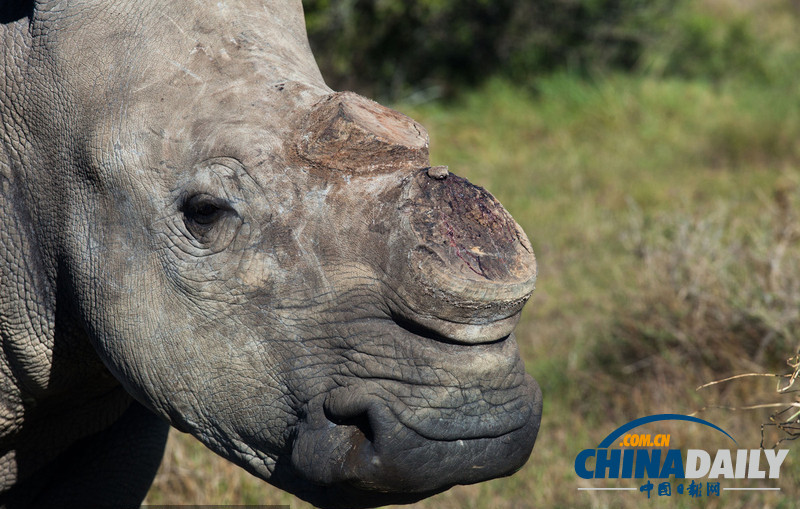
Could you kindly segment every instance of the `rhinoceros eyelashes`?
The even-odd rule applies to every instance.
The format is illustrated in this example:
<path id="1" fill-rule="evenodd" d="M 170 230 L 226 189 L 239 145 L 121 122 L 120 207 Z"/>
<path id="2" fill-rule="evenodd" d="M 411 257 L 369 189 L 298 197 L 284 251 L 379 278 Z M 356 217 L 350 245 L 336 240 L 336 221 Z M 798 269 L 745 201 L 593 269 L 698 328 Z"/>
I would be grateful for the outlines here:
<path id="1" fill-rule="evenodd" d="M 207 240 L 214 227 L 225 218 L 236 213 L 231 206 L 226 200 L 206 194 L 196 194 L 187 198 L 180 209 L 184 216 L 184 221 L 186 226 L 189 231 L 197 240 L 202 241 Z"/>

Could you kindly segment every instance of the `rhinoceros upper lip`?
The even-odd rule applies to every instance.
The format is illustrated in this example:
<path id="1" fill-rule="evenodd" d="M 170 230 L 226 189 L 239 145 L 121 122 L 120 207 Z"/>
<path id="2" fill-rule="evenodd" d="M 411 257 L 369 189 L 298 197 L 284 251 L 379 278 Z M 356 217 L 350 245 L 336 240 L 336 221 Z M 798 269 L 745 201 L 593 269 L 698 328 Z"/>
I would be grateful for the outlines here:
<path id="1" fill-rule="evenodd" d="M 524 399 L 528 389 L 520 386 L 509 387 L 503 396 L 502 410 L 493 415 L 490 411 L 481 412 L 482 406 L 489 406 L 483 401 L 467 401 L 460 405 L 445 406 L 432 409 L 412 407 L 387 389 L 387 385 L 395 387 L 409 384 L 406 382 L 385 379 L 378 383 L 356 387 L 342 387 L 330 392 L 323 403 L 327 418 L 335 424 L 356 426 L 369 440 L 374 441 L 383 437 L 376 437 L 392 426 L 388 423 L 398 423 L 426 440 L 437 441 L 450 441 L 495 438 L 510 434 L 524 427 L 530 421 L 531 402 Z M 522 384 L 530 383 L 529 379 Z"/>
<path id="2" fill-rule="evenodd" d="M 351 354 L 353 365 L 347 365 L 346 375 L 334 377 L 340 387 L 328 394 L 325 404 L 329 419 L 334 422 L 365 425 L 364 415 L 383 405 L 396 421 L 425 439 L 443 441 L 499 437 L 525 426 L 530 417 L 529 385 L 533 381 L 526 374 L 518 353 L 513 333 L 495 341 L 472 345 L 449 341 L 433 332 L 422 331 L 414 324 L 395 323 L 399 325 L 392 334 L 400 356 L 412 355 L 419 365 L 411 372 L 396 368 L 391 361 L 373 362 L 369 370 L 363 366 L 364 355 Z"/>

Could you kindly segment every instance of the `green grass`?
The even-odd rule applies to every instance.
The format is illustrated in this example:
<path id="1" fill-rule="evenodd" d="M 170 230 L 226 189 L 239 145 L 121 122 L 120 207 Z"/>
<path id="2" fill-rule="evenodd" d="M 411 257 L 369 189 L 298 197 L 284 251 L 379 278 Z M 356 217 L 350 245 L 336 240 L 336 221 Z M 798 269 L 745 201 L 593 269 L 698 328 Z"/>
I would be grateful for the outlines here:
<path id="1" fill-rule="evenodd" d="M 696 392 L 698 384 L 747 371 L 787 373 L 784 360 L 797 352 L 800 324 L 800 97 L 793 48 L 800 47 L 784 1 L 765 2 L 764 9 L 748 11 L 747 2 L 702 1 L 703 20 L 752 14 L 751 29 L 760 48 L 770 44 L 757 73 L 737 72 L 709 77 L 665 73 L 668 53 L 655 54 L 652 72 L 581 79 L 567 74 L 547 75 L 520 86 L 496 79 L 452 102 L 397 107 L 425 125 L 430 132 L 433 164 L 442 164 L 495 194 L 528 233 L 540 264 L 539 283 L 516 332 L 529 372 L 539 380 L 545 396 L 545 412 L 539 439 L 530 462 L 515 476 L 474 486 L 459 487 L 417 505 L 421 507 L 639 507 L 644 503 L 639 494 L 578 493 L 579 481 L 572 468 L 575 456 L 627 421 L 647 414 L 696 412 L 735 435 L 740 447 L 757 448 L 770 411 L 735 411 L 718 408 L 793 399 L 776 395 L 774 379 L 743 379 Z M 215 457 L 189 438 L 175 433 L 171 438 L 167 459 L 147 502 L 154 503 L 288 503 L 295 507 L 307 507 Z M 800 453 L 793 446 L 778 482 L 781 493 L 726 494 L 718 500 L 650 500 L 654 506 L 703 507 L 792 506 L 800 494 Z M 707 433 L 686 427 L 674 430 L 673 443 L 703 447 Z"/>

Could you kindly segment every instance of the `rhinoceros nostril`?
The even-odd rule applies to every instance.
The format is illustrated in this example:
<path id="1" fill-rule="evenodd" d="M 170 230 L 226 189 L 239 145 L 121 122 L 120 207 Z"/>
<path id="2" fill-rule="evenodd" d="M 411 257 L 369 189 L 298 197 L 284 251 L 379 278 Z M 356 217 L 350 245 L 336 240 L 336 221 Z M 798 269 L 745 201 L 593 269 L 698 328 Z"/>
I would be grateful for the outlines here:
<path id="1" fill-rule="evenodd" d="M 373 399 L 354 388 L 346 387 L 341 387 L 331 390 L 323 402 L 323 411 L 326 418 L 332 423 L 339 426 L 351 426 L 358 430 L 365 439 L 372 442 L 375 436 L 375 425 L 372 421 L 370 413 L 374 403 Z"/>
<path id="2" fill-rule="evenodd" d="M 324 409 L 325 415 L 329 421 L 338 426 L 349 426 L 355 428 L 364 439 L 370 442 L 374 442 L 375 438 L 375 434 L 372 426 L 370 422 L 368 411 L 363 411 L 349 415 L 335 413 L 326 405 Z"/>

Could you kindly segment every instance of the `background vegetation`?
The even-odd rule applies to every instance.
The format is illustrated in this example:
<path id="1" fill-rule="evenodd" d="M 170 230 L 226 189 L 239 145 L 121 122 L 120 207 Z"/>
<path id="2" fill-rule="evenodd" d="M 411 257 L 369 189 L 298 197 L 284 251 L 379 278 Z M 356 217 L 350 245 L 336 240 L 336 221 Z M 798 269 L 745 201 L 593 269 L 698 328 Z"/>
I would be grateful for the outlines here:
<path id="1" fill-rule="evenodd" d="M 568 68 L 575 73 L 617 68 L 629 69 L 635 66 L 648 40 L 664 29 L 662 17 L 678 0 L 540 0 L 536 1 L 506 0 L 420 0 L 409 2 L 398 0 L 305 0 L 308 31 L 323 73 L 335 88 L 356 88 L 395 100 L 411 90 L 427 89 L 430 93 L 452 95 L 465 86 L 477 84 L 488 76 L 501 75 L 526 82 L 533 74 Z"/>
<path id="2" fill-rule="evenodd" d="M 696 391 L 701 384 L 740 373 L 789 373 L 786 359 L 797 353 L 800 328 L 800 76 L 800 4 L 795 0 L 697 0 L 692 2 L 617 0 L 495 0 L 343 1 L 307 0 L 308 23 L 318 60 L 331 85 L 391 99 L 395 107 L 421 121 L 431 133 L 433 164 L 443 164 L 494 193 L 529 234 L 540 262 L 539 284 L 516 333 L 529 371 L 540 382 L 546 399 L 542 427 L 531 461 L 512 478 L 454 489 L 422 503 L 418 507 L 637 507 L 647 504 L 694 507 L 793 507 L 800 496 L 800 454 L 793 443 L 780 480 L 763 484 L 781 487 L 781 492 L 724 493 L 720 498 L 644 500 L 639 492 L 618 494 L 577 491 L 591 484 L 576 478 L 573 467 L 574 456 L 629 420 L 653 413 L 695 413 L 732 433 L 741 448 L 759 448 L 769 415 L 780 408 L 733 410 L 754 404 L 795 402 L 793 393 L 776 394 L 776 378 L 746 378 Z M 174 434 L 148 503 L 287 503 L 294 508 L 307 507 L 211 454 L 186 435 Z M 690 425 L 666 429 L 678 446 L 713 449 L 729 447 Z M 787 435 L 773 426 L 766 426 L 766 446 Z M 605 486 L 626 486 L 631 482 L 607 480 Z"/>

